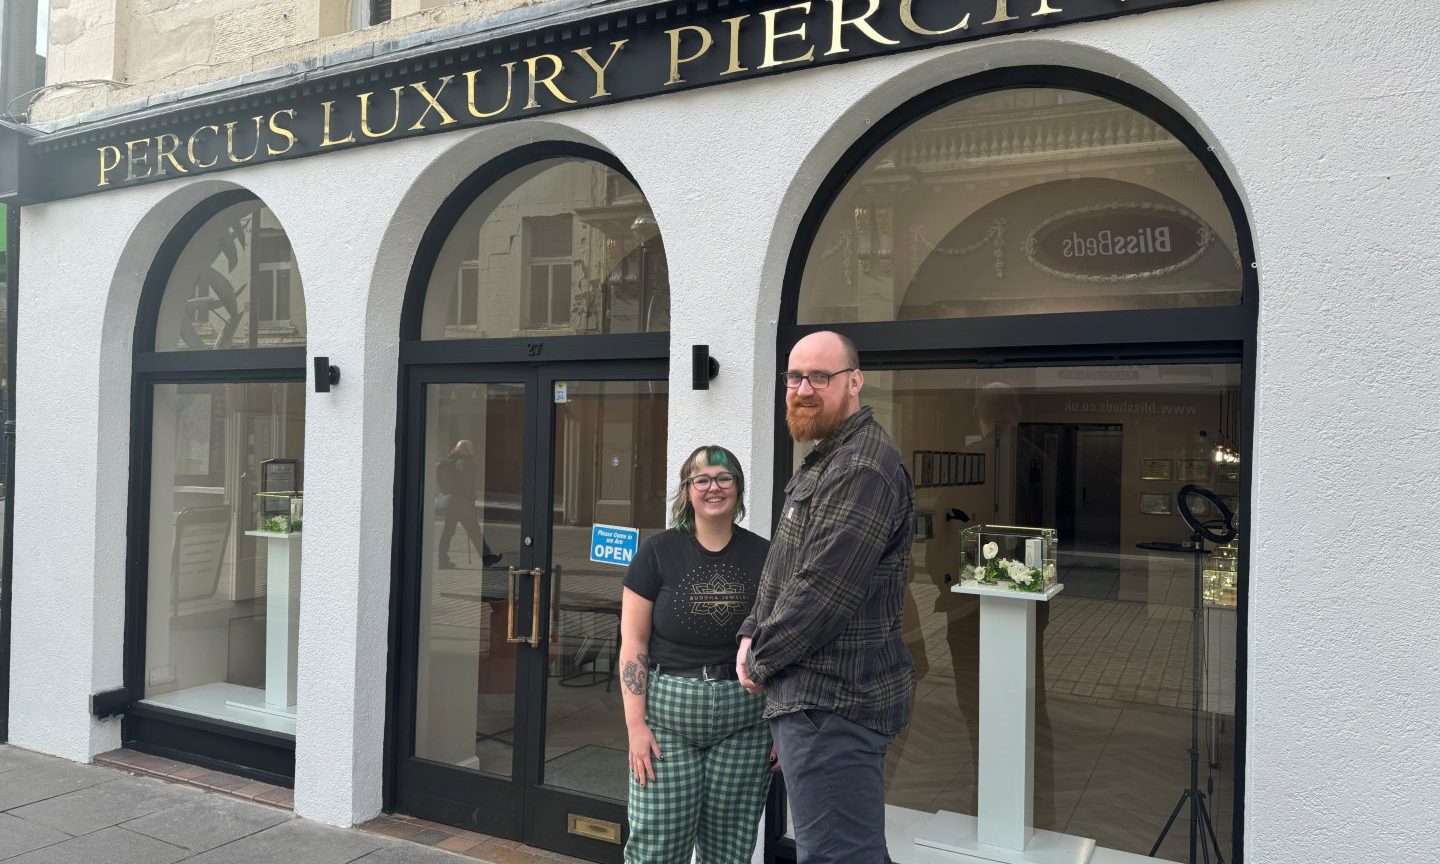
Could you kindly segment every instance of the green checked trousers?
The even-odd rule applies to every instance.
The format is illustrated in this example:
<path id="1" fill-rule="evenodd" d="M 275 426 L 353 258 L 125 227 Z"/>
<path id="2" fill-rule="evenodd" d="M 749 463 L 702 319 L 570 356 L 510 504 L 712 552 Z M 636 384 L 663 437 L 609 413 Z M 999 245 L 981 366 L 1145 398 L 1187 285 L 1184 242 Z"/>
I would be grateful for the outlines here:
<path id="1" fill-rule="evenodd" d="M 769 723 L 763 719 L 764 697 L 748 695 L 736 680 L 708 681 L 662 674 L 652 676 L 645 717 L 664 758 L 654 761 L 655 779 L 643 787 L 630 776 L 628 810 L 630 833 L 624 852 L 625 864 L 690 864 L 693 849 L 697 864 L 745 864 L 751 859 L 771 777 L 769 758 L 771 739 Z"/>

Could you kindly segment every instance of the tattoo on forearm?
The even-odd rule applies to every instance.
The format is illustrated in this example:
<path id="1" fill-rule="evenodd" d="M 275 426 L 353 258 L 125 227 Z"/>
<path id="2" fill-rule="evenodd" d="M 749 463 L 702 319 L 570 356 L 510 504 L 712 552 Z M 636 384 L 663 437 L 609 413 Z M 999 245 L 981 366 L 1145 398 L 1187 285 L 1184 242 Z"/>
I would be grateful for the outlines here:
<path id="1" fill-rule="evenodd" d="M 624 664 L 622 672 L 622 681 L 625 686 L 633 695 L 641 696 L 646 695 L 649 660 L 649 656 L 640 654 L 636 660 L 628 661 Z"/>

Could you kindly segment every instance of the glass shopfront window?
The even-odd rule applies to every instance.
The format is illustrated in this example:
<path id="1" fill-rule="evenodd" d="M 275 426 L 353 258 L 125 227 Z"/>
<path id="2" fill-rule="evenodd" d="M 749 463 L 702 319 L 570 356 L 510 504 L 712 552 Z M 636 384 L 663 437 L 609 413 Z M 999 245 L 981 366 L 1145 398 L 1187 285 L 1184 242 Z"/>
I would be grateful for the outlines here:
<path id="1" fill-rule="evenodd" d="M 1025 88 L 973 96 L 924 116 L 885 143 L 848 181 L 824 219 L 809 253 L 800 292 L 796 324 L 815 324 L 1230 305 L 1240 302 L 1240 263 L 1235 232 L 1222 196 L 1198 159 L 1155 120 L 1102 97 L 1056 88 Z"/>
<path id="2" fill-rule="evenodd" d="M 988 72 L 924 95 L 867 134 L 868 154 L 835 169 L 834 196 L 817 202 L 802 271 L 788 276 L 795 318 L 780 323 L 779 353 L 822 324 L 856 340 L 866 376 L 863 397 L 908 459 L 917 496 L 913 558 L 901 625 L 916 668 L 915 714 L 888 752 L 885 776 L 892 854 L 903 855 L 921 825 L 961 825 L 930 813 L 977 814 L 980 741 L 980 603 L 953 590 L 964 576 L 961 532 L 979 525 L 1054 530 L 1061 594 L 1036 606 L 1033 826 L 1095 841 L 1100 848 L 1170 861 L 1192 860 L 1190 845 L 1191 752 L 1214 837 L 1197 821 L 1207 853 L 1237 854 L 1240 772 L 1237 647 L 1245 536 L 1195 549 L 1177 495 L 1188 484 L 1207 490 L 1237 515 L 1246 511 L 1241 462 L 1245 304 L 1253 300 L 1247 236 L 1236 228 L 1241 211 L 1219 168 L 1178 118 L 1144 94 L 1108 79 L 1075 70 L 1066 89 L 1050 84 L 1051 69 Z M 1214 530 L 1221 513 L 1202 503 L 1195 515 Z"/>
<path id="3" fill-rule="evenodd" d="M 302 514 L 301 503 L 305 392 L 303 383 L 163 384 L 154 388 L 150 501 L 150 548 L 144 693 L 148 702 L 228 722 L 294 734 Z"/>
<path id="4" fill-rule="evenodd" d="M 485 189 L 466 210 L 442 247 L 432 272 L 422 315 L 422 340 L 568 335 L 665 332 L 669 330 L 669 283 L 663 241 L 651 210 L 640 190 L 619 171 L 586 158 L 549 158 L 518 169 Z"/>
<path id="5" fill-rule="evenodd" d="M 242 192 L 228 192 L 204 202 L 163 246 L 142 302 L 136 337 L 138 412 L 135 418 L 132 482 L 145 483 L 145 513 L 133 515 L 132 542 L 143 543 L 143 554 L 132 554 L 131 583 L 143 586 L 127 613 L 127 643 L 144 647 L 127 660 L 126 682 L 132 701 L 123 732 L 127 745 L 181 757 L 190 755 L 231 765 L 275 783 L 292 776 L 303 526 L 305 407 L 305 306 L 302 282 L 286 234 L 266 205 Z M 233 736 L 236 726 L 251 730 L 248 735 Z M 225 359 L 200 355 L 211 349 Z M 177 724 L 193 731 L 181 736 Z"/>
<path id="6" fill-rule="evenodd" d="M 1243 507 L 1237 465 L 1216 459 L 1218 442 L 1235 436 L 1240 374 L 1236 365 L 1150 366 L 867 372 L 864 396 L 910 463 L 916 487 L 916 520 L 910 588 L 905 599 L 903 629 L 916 664 L 917 696 L 911 725 L 892 745 L 886 767 L 887 803 L 914 811 L 975 813 L 977 799 L 979 626 L 978 599 L 950 592 L 961 576 L 960 531 L 983 523 L 1054 528 L 1059 536 L 1058 577 L 1065 591 L 1038 610 L 1035 748 L 1035 827 L 1096 839 L 1102 848 L 1148 854 L 1188 778 L 1194 638 L 1201 640 L 1201 788 L 1211 788 L 1211 817 L 1226 849 L 1231 830 L 1234 778 L 1236 604 L 1233 555 L 1239 541 L 1202 557 L 1201 631 L 1192 630 L 1194 557 L 1178 548 L 1192 536 L 1176 512 L 1176 492 L 1188 482 L 1213 490 L 1236 511 Z M 1162 843 L 1159 858 L 1178 862 L 1188 855 L 1188 826 L 1182 818 Z"/>

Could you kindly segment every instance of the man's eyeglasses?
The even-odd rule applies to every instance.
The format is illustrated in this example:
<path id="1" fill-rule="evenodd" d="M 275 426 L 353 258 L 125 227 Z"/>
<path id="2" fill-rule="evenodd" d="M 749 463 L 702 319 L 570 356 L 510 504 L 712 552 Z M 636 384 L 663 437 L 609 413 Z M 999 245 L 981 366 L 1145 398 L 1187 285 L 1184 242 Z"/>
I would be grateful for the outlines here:
<path id="1" fill-rule="evenodd" d="M 685 481 L 699 491 L 708 491 L 713 483 L 719 490 L 729 490 L 735 486 L 736 478 L 733 474 L 722 473 L 714 475 L 703 474 L 693 475 Z"/>
<path id="2" fill-rule="evenodd" d="M 853 366 L 830 373 L 820 372 L 814 372 L 807 374 L 789 371 L 781 373 L 780 377 L 787 389 L 798 389 L 802 382 L 808 380 L 812 389 L 819 390 L 826 389 L 835 377 L 854 370 Z"/>

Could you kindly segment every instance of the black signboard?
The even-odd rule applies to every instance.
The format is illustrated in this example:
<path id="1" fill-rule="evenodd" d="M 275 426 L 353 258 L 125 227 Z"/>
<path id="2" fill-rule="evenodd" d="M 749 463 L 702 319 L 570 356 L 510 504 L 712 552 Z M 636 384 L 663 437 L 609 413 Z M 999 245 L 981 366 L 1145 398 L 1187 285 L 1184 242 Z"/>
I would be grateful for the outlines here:
<path id="1" fill-rule="evenodd" d="M 1211 0 L 824 0 L 749 2 L 734 0 L 684 0 L 535 29 L 523 34 L 283 84 L 263 92 L 31 140 L 18 195 L 22 202 L 43 201 L 352 148 L 377 143 L 927 47 L 1203 2 Z"/>

